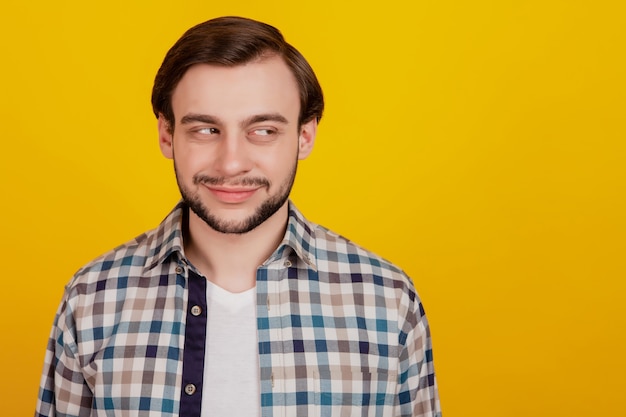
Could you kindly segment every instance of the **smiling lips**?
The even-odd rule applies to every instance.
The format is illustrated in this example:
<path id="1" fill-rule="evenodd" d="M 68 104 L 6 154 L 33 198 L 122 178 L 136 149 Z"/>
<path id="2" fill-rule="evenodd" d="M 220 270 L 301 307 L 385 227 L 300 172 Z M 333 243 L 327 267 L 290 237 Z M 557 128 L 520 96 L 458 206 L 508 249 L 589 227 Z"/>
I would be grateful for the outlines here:
<path id="1" fill-rule="evenodd" d="M 208 185 L 204 185 L 218 200 L 222 202 L 231 204 L 243 202 L 252 196 L 260 187 L 256 187 L 252 188 L 248 187 L 224 187 Z"/>

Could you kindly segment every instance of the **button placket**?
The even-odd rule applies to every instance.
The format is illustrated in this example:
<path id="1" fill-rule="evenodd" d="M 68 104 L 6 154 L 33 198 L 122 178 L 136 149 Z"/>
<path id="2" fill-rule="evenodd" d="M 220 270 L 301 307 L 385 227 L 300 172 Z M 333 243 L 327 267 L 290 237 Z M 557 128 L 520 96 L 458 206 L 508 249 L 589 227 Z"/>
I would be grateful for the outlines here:
<path id="1" fill-rule="evenodd" d="M 185 340 L 183 360 L 182 386 L 180 390 L 181 399 L 180 406 L 180 415 L 200 415 L 202 396 L 203 373 L 202 360 L 205 350 L 206 330 L 206 279 L 195 272 L 191 266 L 187 267 L 180 261 L 176 268 L 176 272 L 185 276 L 187 284 L 188 303 L 186 309 Z"/>

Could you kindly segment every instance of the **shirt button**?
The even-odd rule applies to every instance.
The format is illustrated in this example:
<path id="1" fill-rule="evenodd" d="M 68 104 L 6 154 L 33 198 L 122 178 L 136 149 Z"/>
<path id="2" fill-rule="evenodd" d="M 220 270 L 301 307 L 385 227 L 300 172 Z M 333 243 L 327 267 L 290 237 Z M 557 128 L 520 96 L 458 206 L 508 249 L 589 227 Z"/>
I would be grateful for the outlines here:
<path id="1" fill-rule="evenodd" d="M 196 305 L 195 304 L 192 308 L 191 306 L 191 314 L 194 316 L 198 316 L 202 313 L 202 309 L 200 306 Z"/>
<path id="2" fill-rule="evenodd" d="M 183 273 L 183 268 L 181 266 L 177 266 L 175 270 L 176 274 L 178 274 L 179 275 Z"/>
<path id="3" fill-rule="evenodd" d="M 196 387 L 195 385 L 190 383 L 191 384 L 187 384 L 184 389 L 186 394 L 191 396 L 192 395 L 196 392 Z"/>
<path id="4" fill-rule="evenodd" d="M 292 266 L 292 262 L 290 260 L 286 260 L 284 263 L 285 268 L 286 267 L 290 267 Z"/>

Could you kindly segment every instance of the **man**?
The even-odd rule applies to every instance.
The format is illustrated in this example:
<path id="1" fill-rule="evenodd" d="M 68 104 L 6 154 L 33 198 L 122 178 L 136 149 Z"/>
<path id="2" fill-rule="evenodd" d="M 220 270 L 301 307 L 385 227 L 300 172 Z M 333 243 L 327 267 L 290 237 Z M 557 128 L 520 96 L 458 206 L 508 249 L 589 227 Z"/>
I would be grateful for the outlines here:
<path id="1" fill-rule="evenodd" d="M 428 323 L 410 279 L 396 267 L 322 227 L 307 221 L 288 199 L 296 172 L 297 161 L 306 158 L 312 149 L 323 108 L 322 91 L 308 62 L 271 26 L 244 18 L 226 17 L 205 22 L 187 31 L 167 54 L 155 80 L 152 98 L 162 153 L 173 161 L 182 200 L 157 228 L 108 253 L 79 270 L 66 289 L 54 323 L 48 347 L 36 415 L 41 416 L 351 416 L 440 416 Z"/>

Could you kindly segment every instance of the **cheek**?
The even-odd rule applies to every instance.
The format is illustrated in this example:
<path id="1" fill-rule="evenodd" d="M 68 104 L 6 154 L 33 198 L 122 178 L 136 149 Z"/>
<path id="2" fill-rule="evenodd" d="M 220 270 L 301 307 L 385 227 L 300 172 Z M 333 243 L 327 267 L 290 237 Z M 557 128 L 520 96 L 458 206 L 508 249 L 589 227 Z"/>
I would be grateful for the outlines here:
<path id="1" fill-rule="evenodd" d="M 193 177 L 200 172 L 204 171 L 200 166 L 196 165 L 196 162 L 194 158 L 187 158 L 174 154 L 174 161 L 176 173 L 178 180 L 190 186 L 193 181 Z"/>
<path id="2" fill-rule="evenodd" d="M 263 170 L 266 175 L 276 178 L 284 177 L 290 174 L 297 159 L 297 147 L 292 149 L 282 149 L 276 152 L 260 155 L 256 158 L 257 166 Z"/>
<path id="3" fill-rule="evenodd" d="M 177 165 L 177 167 L 180 171 L 193 173 L 211 168 L 211 153 L 200 149 L 195 149 L 191 147 L 174 146 L 174 159 Z"/>

